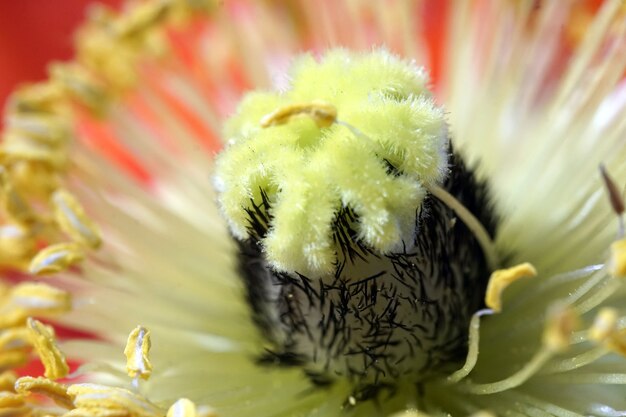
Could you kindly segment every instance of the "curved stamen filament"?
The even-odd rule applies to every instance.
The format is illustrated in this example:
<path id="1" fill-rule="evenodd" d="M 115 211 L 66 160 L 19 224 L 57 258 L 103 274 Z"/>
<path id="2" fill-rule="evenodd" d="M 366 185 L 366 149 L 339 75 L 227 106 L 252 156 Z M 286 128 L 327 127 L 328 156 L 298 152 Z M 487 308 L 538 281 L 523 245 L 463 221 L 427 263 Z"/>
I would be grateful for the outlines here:
<path id="1" fill-rule="evenodd" d="M 567 308 L 558 308 L 551 313 L 546 325 L 543 335 L 541 347 L 527 363 L 519 370 L 512 375 L 497 382 L 479 384 L 467 383 L 462 389 L 469 393 L 480 395 L 484 395 L 497 393 L 517 387 L 521 385 L 533 376 L 540 372 L 547 362 L 557 353 L 564 351 L 569 347 L 572 333 L 578 322 L 578 316 L 574 310 Z"/>
<path id="2" fill-rule="evenodd" d="M 468 209 L 453 196 L 442 188 L 435 185 L 431 185 L 426 187 L 431 194 L 444 203 L 456 213 L 475 236 L 483 251 L 486 260 L 490 269 L 493 270 L 498 269 L 499 261 L 495 245 L 484 226 L 480 222 Z"/>
<path id="3" fill-rule="evenodd" d="M 485 315 L 490 315 L 494 313 L 494 311 L 490 309 L 483 309 L 474 314 L 470 322 L 468 342 L 469 347 L 465 363 L 462 368 L 461 368 L 446 378 L 448 383 L 457 383 L 466 377 L 474 368 L 478 359 L 480 336 L 480 318 Z"/>
<path id="4" fill-rule="evenodd" d="M 520 386 L 539 371 L 553 356 L 554 352 L 546 347 L 542 347 L 522 369 L 510 376 L 502 380 L 493 383 L 475 384 L 468 384 L 462 388 L 467 392 L 479 395 L 483 395 L 492 394 L 504 391 Z"/>

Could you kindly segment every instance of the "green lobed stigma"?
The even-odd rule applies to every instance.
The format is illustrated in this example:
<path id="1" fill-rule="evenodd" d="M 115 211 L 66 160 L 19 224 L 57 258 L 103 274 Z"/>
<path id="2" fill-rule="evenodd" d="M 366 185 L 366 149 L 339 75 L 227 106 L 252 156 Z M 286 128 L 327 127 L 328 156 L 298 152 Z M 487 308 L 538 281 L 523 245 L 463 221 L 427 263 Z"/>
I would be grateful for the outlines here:
<path id="1" fill-rule="evenodd" d="M 379 255 L 410 249 L 415 239 L 417 213 L 426 193 L 426 187 L 440 183 L 446 175 L 448 143 L 444 109 L 437 105 L 427 88 L 428 78 L 425 70 L 382 49 L 367 53 L 355 53 L 338 49 L 330 51 L 318 60 L 309 55 L 298 58 L 292 67 L 290 88 L 283 92 L 252 91 L 243 99 L 236 113 L 226 124 L 224 132 L 228 147 L 217 157 L 215 182 L 221 208 L 235 237 L 241 240 L 257 239 L 269 264 L 277 271 L 294 272 L 315 276 L 331 273 L 339 263 L 342 252 L 337 219 L 340 213 L 351 212 L 349 240 Z M 319 106 L 336 108 L 336 120 L 320 122 L 312 112 L 296 113 L 276 125 L 266 121 L 282 109 L 296 108 L 303 103 L 326 103 Z"/>

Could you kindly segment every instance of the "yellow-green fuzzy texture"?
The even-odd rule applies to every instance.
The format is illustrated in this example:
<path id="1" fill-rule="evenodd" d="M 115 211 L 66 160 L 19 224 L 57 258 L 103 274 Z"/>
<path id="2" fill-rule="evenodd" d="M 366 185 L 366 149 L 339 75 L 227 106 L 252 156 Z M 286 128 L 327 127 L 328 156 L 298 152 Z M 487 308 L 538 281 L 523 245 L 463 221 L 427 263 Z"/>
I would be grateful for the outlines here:
<path id="1" fill-rule="evenodd" d="M 268 195 L 272 220 L 262 244 L 266 257 L 275 269 L 317 275 L 331 272 L 337 259 L 338 250 L 332 236 L 332 223 L 341 207 L 353 209 L 359 219 L 355 227 L 358 241 L 377 252 L 387 253 L 409 247 L 414 238 L 416 213 L 425 195 L 424 186 L 436 184 L 443 179 L 447 166 L 447 134 L 444 110 L 436 105 L 427 87 L 428 77 L 422 69 L 383 50 L 377 50 L 370 54 L 358 54 L 339 49 L 331 51 L 318 61 L 310 56 L 301 57 L 293 66 L 291 87 L 283 93 L 257 92 L 249 94 L 226 125 L 225 131 L 228 147 L 217 159 L 216 179 L 221 207 L 235 236 L 240 239 L 247 238 L 250 220 L 246 210 L 262 203 L 261 190 Z M 293 116 L 286 124 L 264 128 L 260 126 L 260 119 L 281 107 L 320 100 L 337 107 L 338 121 L 329 127 L 320 127 L 306 115 Z"/>

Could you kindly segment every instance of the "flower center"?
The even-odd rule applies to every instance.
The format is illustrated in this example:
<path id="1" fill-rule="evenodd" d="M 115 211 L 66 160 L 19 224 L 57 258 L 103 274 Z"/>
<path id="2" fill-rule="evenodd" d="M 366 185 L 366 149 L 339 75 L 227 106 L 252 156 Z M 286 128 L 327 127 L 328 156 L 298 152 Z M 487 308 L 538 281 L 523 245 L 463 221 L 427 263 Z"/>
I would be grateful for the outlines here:
<path id="1" fill-rule="evenodd" d="M 320 62 L 304 57 L 295 66 L 291 88 L 283 93 L 254 92 L 247 96 L 226 128 L 230 146 L 218 157 L 216 179 L 220 205 L 240 248 L 240 268 L 255 320 L 268 344 L 258 359 L 263 364 L 302 367 L 315 385 L 327 385 L 340 378 L 354 383 L 354 399 L 372 398 L 382 389 L 394 389 L 402 379 L 415 384 L 438 372 L 451 371 L 466 351 L 468 326 L 471 316 L 481 305 L 494 257 L 490 244 L 496 224 L 484 185 L 478 182 L 449 144 L 444 110 L 436 105 L 428 89 L 424 71 L 381 50 L 362 56 L 342 50 L 329 52 Z"/>
<path id="2" fill-rule="evenodd" d="M 360 401 L 374 395 L 382 388 L 391 389 L 403 379 L 415 383 L 437 374 L 455 369 L 465 356 L 467 348 L 467 333 L 471 315 L 481 307 L 490 271 L 481 248 L 474 235 L 446 204 L 429 194 L 419 208 L 415 227 L 418 232 L 412 248 L 386 254 L 378 254 L 362 244 L 354 243 L 357 215 L 348 208 L 338 213 L 333 225 L 333 237 L 343 249 L 332 273 L 319 277 L 311 277 L 297 272 L 278 272 L 267 261 L 257 239 L 239 240 L 241 274 L 246 285 L 255 320 L 268 342 L 267 350 L 258 358 L 262 364 L 281 366 L 301 366 L 315 385 L 329 384 L 338 378 L 348 378 L 355 382 L 355 393 Z M 458 156 L 454 155 L 450 159 L 451 171 L 443 186 L 476 216 L 492 236 L 495 230 L 495 221 L 485 186 L 477 182 Z"/>

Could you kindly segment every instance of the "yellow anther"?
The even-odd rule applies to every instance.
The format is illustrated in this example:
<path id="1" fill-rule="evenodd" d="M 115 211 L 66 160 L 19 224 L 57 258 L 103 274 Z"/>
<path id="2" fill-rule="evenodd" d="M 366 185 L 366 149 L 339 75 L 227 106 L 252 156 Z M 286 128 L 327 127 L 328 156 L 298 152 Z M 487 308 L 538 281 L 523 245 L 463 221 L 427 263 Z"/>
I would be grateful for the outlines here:
<path id="1" fill-rule="evenodd" d="M 309 103 L 298 103 L 286 105 L 281 107 L 269 114 L 263 117 L 260 122 L 261 127 L 266 128 L 272 126 L 282 125 L 288 123 L 292 118 L 304 115 L 309 117 L 320 127 L 327 127 L 333 124 L 337 118 L 337 109 L 331 104 L 321 101 L 313 101 Z"/>
<path id="2" fill-rule="evenodd" d="M 0 374 L 0 391 L 13 391 L 15 386 L 15 383 L 17 379 L 17 375 L 14 372 L 10 371 L 5 371 Z"/>
<path id="3" fill-rule="evenodd" d="M 67 118 L 52 114 L 10 114 L 6 119 L 6 130 L 20 134 L 41 142 L 50 146 L 57 146 L 65 144 L 71 136 L 71 129 Z"/>
<path id="4" fill-rule="evenodd" d="M 206 405 L 202 405 L 200 406 L 196 406 L 196 413 L 197 417 L 218 417 L 218 415 L 216 411 L 211 407 Z"/>
<path id="5" fill-rule="evenodd" d="M 28 316 L 44 316 L 57 314 L 69 311 L 71 308 L 71 297 L 69 293 L 44 284 L 26 282 L 17 285 L 9 290 L 2 296 L 0 320 L 0 329 L 4 329 L 15 326 L 25 326 Z M 0 347 L 3 346 L 5 340 L 24 339 L 23 334 L 18 334 L 21 328 L 14 328 L 4 332 L 0 336 Z"/>
<path id="6" fill-rule="evenodd" d="M 3 371 L 11 369 L 24 365 L 28 362 L 29 358 L 27 350 L 22 349 L 14 349 L 10 350 L 0 351 L 0 370 Z"/>
<path id="7" fill-rule="evenodd" d="M 626 239 L 622 239 L 612 243 L 610 249 L 611 254 L 609 264 L 609 270 L 612 276 L 620 278 L 626 277 Z"/>
<path id="8" fill-rule="evenodd" d="M 4 343 L 3 341 L 7 340 L 11 340 L 18 339 L 17 333 L 13 332 L 18 332 L 20 328 L 13 328 L 15 326 L 23 326 L 28 318 L 28 314 L 22 309 L 11 306 L 2 306 L 7 309 L 0 317 L 0 329 L 5 329 L 4 332 L 0 338 L 0 346 Z M 12 328 L 13 329 L 8 330 L 8 328 Z"/>
<path id="9" fill-rule="evenodd" d="M 537 275 L 536 269 L 529 263 L 523 263 L 513 267 L 494 271 L 489 280 L 486 292 L 485 302 L 488 307 L 497 312 L 500 312 L 502 307 L 501 300 L 501 294 L 511 283 L 522 278 L 533 277 Z"/>
<path id="10" fill-rule="evenodd" d="M 164 51 L 168 50 L 168 44 L 164 35 L 163 27 L 164 21 L 168 19 L 173 9 L 172 1 L 168 1 L 135 3 L 118 16 L 108 8 L 100 7 L 90 14 L 90 22 L 79 31 L 77 39 L 77 59 L 80 64 L 106 83 L 107 87 L 107 94 L 112 95 L 126 91 L 137 83 L 138 77 L 137 66 L 138 62 L 146 57 L 162 56 Z M 110 58 L 115 55 L 115 59 Z"/>
<path id="11" fill-rule="evenodd" d="M 571 333 L 577 328 L 579 321 L 578 315 L 570 308 L 564 308 L 558 307 L 549 313 L 543 335 L 543 344 L 550 352 L 561 352 L 567 349 L 570 345 Z"/>
<path id="12" fill-rule="evenodd" d="M 589 339 L 599 343 L 604 343 L 606 347 L 612 351 L 626 357 L 626 329 L 618 329 L 618 311 L 612 308 L 603 308 L 598 313 L 591 328 L 589 330 Z"/>
<path id="13" fill-rule="evenodd" d="M 191 401 L 185 398 L 181 398 L 174 403 L 168 410 L 167 417 L 216 417 L 217 415 L 214 410 L 208 407 L 198 407 Z"/>
<path id="14" fill-rule="evenodd" d="M 67 106 L 64 101 L 65 95 L 62 87 L 58 84 L 51 81 L 47 81 L 30 85 L 20 88 L 10 96 L 8 103 L 8 111 L 18 113 L 34 113 L 43 114 L 41 113 L 56 114 L 65 113 Z"/>
<path id="15" fill-rule="evenodd" d="M 67 312 L 71 310 L 71 294 L 67 291 L 56 288 L 43 283 L 26 282 L 17 285 L 12 289 L 10 298 L 11 304 L 24 311 L 31 316 L 51 315 Z"/>
<path id="16" fill-rule="evenodd" d="M 131 414 L 127 411 L 123 409 L 111 409 L 103 408 L 91 407 L 89 408 L 77 408 L 69 411 L 63 414 L 63 417 L 131 417 Z"/>
<path id="17" fill-rule="evenodd" d="M 91 110 L 99 114 L 104 112 L 109 100 L 105 87 L 89 72 L 78 63 L 66 64 L 55 63 L 49 66 L 50 78 L 61 86 L 68 93 Z"/>
<path id="18" fill-rule="evenodd" d="M 609 337 L 605 342 L 607 347 L 612 351 L 626 357 L 626 329 L 622 329 L 620 330 L 616 330 L 614 334 Z"/>
<path id="19" fill-rule="evenodd" d="M 73 243 L 57 243 L 49 246 L 42 250 L 31 260 L 29 268 L 30 273 L 38 275 L 52 274 L 60 272 L 81 261 L 84 259 L 84 252 L 80 245 Z"/>
<path id="20" fill-rule="evenodd" d="M 1 409 L 12 408 L 16 408 L 21 407 L 25 405 L 23 396 L 22 395 L 10 392 L 0 392 L 0 411 L 4 411 Z"/>
<path id="21" fill-rule="evenodd" d="M 32 223 L 35 219 L 34 213 L 26 202 L 19 194 L 8 177 L 8 175 L 4 167 L 0 166 L 0 200 L 5 213 L 14 221 L 21 224 L 27 224 Z"/>
<path id="22" fill-rule="evenodd" d="M 489 411 L 488 411 L 483 410 L 479 411 L 470 415 L 469 417 L 495 417 L 497 416 L 493 413 Z"/>
<path id="23" fill-rule="evenodd" d="M 30 340 L 33 346 L 45 368 L 44 377 L 52 379 L 57 379 L 65 377 L 68 373 L 69 369 L 64 356 L 57 347 L 54 334 L 51 328 L 34 319 L 28 318 L 27 325 L 31 331 Z"/>
<path id="24" fill-rule="evenodd" d="M 603 308 L 598 313 L 595 318 L 593 325 L 589 330 L 589 339 L 598 342 L 603 342 L 613 335 L 614 335 L 617 329 L 618 314 L 616 309 L 610 308 Z"/>
<path id="25" fill-rule="evenodd" d="M 409 409 L 392 414 L 390 417 L 430 417 L 431 415 L 416 409 Z M 470 415 L 469 417 L 496 417 L 494 413 L 487 411 L 482 410 L 477 412 Z M 170 417 L 169 415 L 166 417 Z"/>
<path id="26" fill-rule="evenodd" d="M 113 37 L 110 29 L 103 30 L 97 27 L 86 27 L 84 30 L 79 32 L 78 41 L 78 57 L 81 63 L 98 74 L 101 78 L 107 82 L 109 89 L 108 91 L 113 94 L 126 90 L 137 84 L 138 77 L 135 65 L 136 55 L 128 45 L 124 45 Z M 112 54 L 116 54 L 116 59 L 111 61 L 110 57 Z"/>
<path id="27" fill-rule="evenodd" d="M 100 232 L 94 223 L 88 218 L 83 209 L 75 197 L 65 190 L 59 188 L 52 196 L 52 203 L 54 207 L 54 218 L 60 228 L 74 240 L 92 248 L 97 248 L 101 243 Z"/>
<path id="28" fill-rule="evenodd" d="M 0 226 L 0 264 L 23 268 L 27 266 L 31 258 L 35 255 L 37 250 L 35 237 L 31 230 L 24 226 L 9 224 Z"/>
<path id="29" fill-rule="evenodd" d="M 20 349 L 28 347 L 30 344 L 30 330 L 24 326 L 14 327 L 4 329 L 0 335 L 0 350 L 4 352 L 14 351 Z"/>
<path id="30" fill-rule="evenodd" d="M 402 411 L 393 414 L 389 417 L 430 417 L 430 414 L 425 413 L 416 409 L 409 409 Z"/>
<path id="31" fill-rule="evenodd" d="M 144 35 L 146 31 L 157 25 L 165 19 L 172 3 L 160 1 L 162 2 L 152 2 L 139 4 L 129 12 L 122 15 L 112 23 L 113 29 L 118 37 L 134 37 Z"/>
<path id="32" fill-rule="evenodd" d="M 43 395 L 53 400 L 58 405 L 69 409 L 73 408 L 72 398 L 67 393 L 67 386 L 58 383 L 46 378 L 40 377 L 36 378 L 30 377 L 22 377 L 17 380 L 14 385 L 16 392 L 25 396 L 31 394 L 31 393 Z"/>
<path id="33" fill-rule="evenodd" d="M 59 175 L 52 165 L 40 161 L 30 160 L 18 160 L 11 163 L 10 170 L 11 178 L 13 185 L 25 195 L 32 196 L 43 199 L 48 199 L 51 193 L 59 187 L 60 182 Z"/>
<path id="34" fill-rule="evenodd" d="M 152 372 L 152 366 L 148 357 L 151 344 L 150 335 L 150 331 L 141 326 L 137 326 L 129 335 L 124 352 L 127 359 L 126 369 L 128 374 L 131 378 L 135 378 L 139 377 L 143 379 L 148 379 Z"/>
<path id="35" fill-rule="evenodd" d="M 158 407 L 139 395 L 125 389 L 94 384 L 74 384 L 68 388 L 67 392 L 72 398 L 76 409 L 66 415 L 70 414 L 74 416 L 105 417 L 119 416 L 136 417 L 153 417 L 162 416 L 162 412 Z"/>
<path id="36" fill-rule="evenodd" d="M 171 2 L 173 7 L 171 11 L 168 15 L 168 23 L 175 27 L 180 27 L 190 20 L 193 17 L 200 13 L 206 13 L 215 8 L 218 3 L 210 0 L 172 0 Z"/>
<path id="37" fill-rule="evenodd" d="M 67 151 L 61 147 L 57 146 L 51 146 L 29 137 L 15 132 L 6 132 L 2 137 L 2 144 L 0 148 L 0 158 L 5 162 L 11 164 L 21 160 L 33 161 L 46 164 L 55 169 L 63 169 L 67 163 Z"/>

